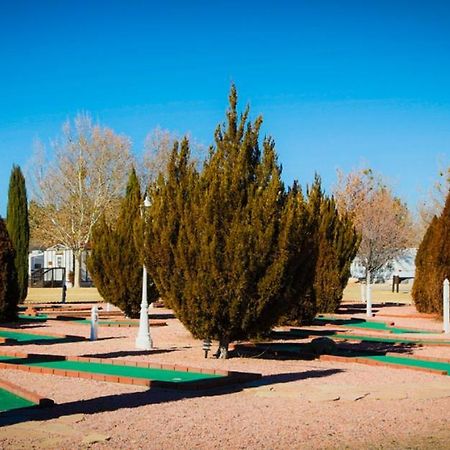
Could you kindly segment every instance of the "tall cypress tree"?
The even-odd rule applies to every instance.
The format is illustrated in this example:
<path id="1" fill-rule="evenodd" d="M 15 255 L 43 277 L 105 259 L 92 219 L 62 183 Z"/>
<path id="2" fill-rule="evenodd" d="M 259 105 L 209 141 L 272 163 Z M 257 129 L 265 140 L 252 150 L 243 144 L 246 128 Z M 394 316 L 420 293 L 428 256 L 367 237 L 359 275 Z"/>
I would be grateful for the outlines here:
<path id="1" fill-rule="evenodd" d="M 148 248 L 145 260 L 164 299 L 195 337 L 216 339 L 220 342 L 217 356 L 226 358 L 230 341 L 254 337 L 269 330 L 280 318 L 291 298 L 296 297 L 297 281 L 303 268 L 295 263 L 300 249 L 292 244 L 294 235 L 300 245 L 305 239 L 295 233 L 303 222 L 301 201 L 298 192 L 288 195 L 281 180 L 281 169 L 277 161 L 274 143 L 269 137 L 263 140 L 261 152 L 259 145 L 260 118 L 253 122 L 248 121 L 248 107 L 240 117 L 237 111 L 237 93 L 233 85 L 229 98 L 230 102 L 226 123 L 216 129 L 214 145 L 200 173 L 190 161 L 188 140 L 175 145 L 166 177 L 160 176 L 152 191 L 152 205 L 148 227 Z"/>
<path id="2" fill-rule="evenodd" d="M 27 295 L 28 287 L 28 259 L 30 232 L 29 227 L 27 195 L 25 181 L 24 177 L 19 166 L 14 165 L 12 169 L 9 184 L 7 214 L 7 229 L 15 251 L 15 264 L 19 286 L 19 301 L 24 301 Z"/>
<path id="3" fill-rule="evenodd" d="M 416 268 L 414 282 L 412 290 L 412 296 L 417 310 L 422 312 L 443 314 L 443 304 L 442 300 L 443 290 L 443 282 L 446 278 L 450 278 L 450 245 L 449 241 L 450 231 L 450 193 L 449 193 L 443 210 L 440 216 L 433 218 L 428 228 L 420 245 L 416 256 L 415 263 Z"/>
<path id="4" fill-rule="evenodd" d="M 340 305 L 343 296 L 343 292 L 350 276 L 350 265 L 356 255 L 359 244 L 359 238 L 351 220 L 348 216 L 344 215 L 340 216 L 333 198 L 324 197 L 321 206 L 320 224 L 318 230 L 318 257 L 316 265 L 314 287 L 317 304 L 318 312 L 336 312 Z"/>
<path id="5" fill-rule="evenodd" d="M 307 191 L 307 198 L 305 206 L 307 214 L 307 221 L 302 230 L 308 237 L 308 260 L 302 264 L 309 266 L 309 279 L 302 282 L 305 288 L 302 293 L 303 297 L 298 298 L 296 302 L 291 302 L 293 306 L 288 316 L 287 321 L 299 323 L 308 323 L 313 319 L 317 312 L 335 312 L 339 307 L 343 295 L 343 291 L 350 276 L 350 265 L 357 252 L 359 241 L 356 231 L 351 220 L 345 215 L 339 216 L 334 199 L 326 196 L 322 189 L 320 176 L 316 175 L 314 181 Z"/>
<path id="6" fill-rule="evenodd" d="M 118 220 L 113 226 L 108 224 L 103 217 L 93 229 L 91 245 L 92 249 L 88 261 L 88 268 L 95 284 L 101 296 L 108 302 L 117 306 L 128 316 L 134 318 L 139 317 L 142 294 L 142 254 L 141 250 L 142 240 L 134 230 L 138 229 L 143 232 L 143 228 L 138 224 L 141 220 L 140 211 L 142 200 L 138 179 L 134 168 L 130 174 L 125 197 L 121 204 Z M 148 295 L 149 302 L 154 301 L 159 297 L 154 284 L 149 278 Z"/>
<path id="7" fill-rule="evenodd" d="M 4 220 L 0 218 L 0 321 L 12 321 L 17 320 L 18 313 L 19 291 L 19 287 L 17 279 L 17 274 L 14 260 L 15 256 L 15 252 L 5 224 Z"/>

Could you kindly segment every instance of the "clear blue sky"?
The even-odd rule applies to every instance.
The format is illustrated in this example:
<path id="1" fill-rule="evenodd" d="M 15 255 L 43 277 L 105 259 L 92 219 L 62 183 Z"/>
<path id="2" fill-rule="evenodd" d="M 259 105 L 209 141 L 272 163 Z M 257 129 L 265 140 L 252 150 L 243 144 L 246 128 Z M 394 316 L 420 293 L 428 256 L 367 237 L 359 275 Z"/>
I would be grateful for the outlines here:
<path id="1" fill-rule="evenodd" d="M 202 143 L 210 144 L 216 124 L 223 120 L 230 83 L 236 83 L 242 104 L 250 103 L 253 117 L 260 113 L 265 117 L 263 132 L 274 136 L 287 183 L 297 177 L 303 184 L 311 181 L 316 170 L 321 176 L 328 191 L 335 182 L 337 167 L 346 171 L 367 165 L 382 173 L 400 196 L 412 206 L 437 177 L 440 160 L 450 164 L 450 1 L 336 1 L 159 1 L 24 1 L 0 1 L 0 214 L 5 214 L 9 174 L 13 163 L 26 167 L 36 138 L 47 142 L 59 135 L 61 124 L 81 111 L 88 111 L 103 124 L 130 136 L 136 153 L 141 151 L 146 134 L 158 125 L 180 133 L 188 132 Z"/>

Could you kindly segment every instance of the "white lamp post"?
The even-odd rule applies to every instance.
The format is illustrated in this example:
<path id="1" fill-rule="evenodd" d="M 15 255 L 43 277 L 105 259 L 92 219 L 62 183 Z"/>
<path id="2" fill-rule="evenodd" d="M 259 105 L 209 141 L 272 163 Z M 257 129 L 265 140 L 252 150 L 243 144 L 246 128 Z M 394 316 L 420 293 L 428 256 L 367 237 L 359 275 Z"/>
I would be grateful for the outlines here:
<path id="1" fill-rule="evenodd" d="M 150 350 L 152 347 L 152 340 L 150 334 L 148 311 L 147 286 L 147 270 L 144 262 L 143 267 L 143 275 L 142 296 L 142 300 L 141 305 L 139 327 L 138 334 L 136 338 L 136 348 L 143 350 Z M 145 220 L 145 209 L 151 205 L 150 200 L 146 194 L 141 211 L 141 215 Z"/>

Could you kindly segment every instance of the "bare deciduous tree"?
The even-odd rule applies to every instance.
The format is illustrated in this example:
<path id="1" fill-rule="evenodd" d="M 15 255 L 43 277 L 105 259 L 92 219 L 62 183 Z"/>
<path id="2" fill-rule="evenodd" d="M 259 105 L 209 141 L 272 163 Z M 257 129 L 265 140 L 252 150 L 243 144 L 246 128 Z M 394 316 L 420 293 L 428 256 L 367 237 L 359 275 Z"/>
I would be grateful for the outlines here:
<path id="1" fill-rule="evenodd" d="M 46 162 L 42 146 L 34 161 L 32 189 L 33 200 L 30 209 L 32 235 L 34 239 L 49 245 L 62 244 L 73 250 L 75 258 L 74 286 L 79 286 L 81 253 L 88 243 L 91 236 L 92 228 L 102 214 L 114 214 L 114 206 L 123 195 L 129 171 L 132 164 L 132 157 L 128 138 L 116 134 L 110 129 L 93 124 L 88 115 L 78 115 L 73 123 L 67 122 L 63 127 L 62 138 L 52 144 L 53 158 Z"/>
<path id="2" fill-rule="evenodd" d="M 420 236 L 421 239 L 434 216 L 439 216 L 443 210 L 446 198 L 450 190 L 450 165 L 446 169 L 439 170 L 438 178 L 423 200 L 421 200 L 418 206 L 418 213 Z"/>
<path id="3" fill-rule="evenodd" d="M 406 205 L 393 195 L 391 191 L 384 183 L 381 176 L 375 174 L 369 169 L 351 172 L 346 175 L 341 172 L 338 173 L 338 183 L 334 193 L 339 210 L 349 213 L 361 237 L 361 241 L 357 256 L 365 269 L 367 286 L 369 292 L 371 279 L 376 272 L 399 255 L 410 246 L 413 238 L 413 227 L 409 211 Z M 368 315 L 370 307 L 370 296 L 368 302 Z"/>
<path id="4" fill-rule="evenodd" d="M 157 127 L 149 133 L 146 137 L 141 167 L 139 174 L 144 190 L 150 183 L 154 182 L 160 173 L 165 173 L 169 159 L 175 143 L 182 140 L 180 136 L 168 130 Z M 203 145 L 188 137 L 190 143 L 192 154 L 192 160 L 199 165 L 205 158 L 207 154 L 207 148 Z"/>

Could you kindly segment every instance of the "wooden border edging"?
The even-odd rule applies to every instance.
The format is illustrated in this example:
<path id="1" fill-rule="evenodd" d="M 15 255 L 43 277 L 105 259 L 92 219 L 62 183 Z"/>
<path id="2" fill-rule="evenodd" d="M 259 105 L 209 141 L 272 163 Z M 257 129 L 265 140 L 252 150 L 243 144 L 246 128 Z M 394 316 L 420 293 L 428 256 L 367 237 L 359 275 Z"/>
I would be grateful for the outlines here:
<path id="1" fill-rule="evenodd" d="M 41 396 L 35 392 L 25 389 L 20 386 L 5 380 L 0 379 L 0 387 L 16 395 L 37 404 L 35 406 L 44 407 L 54 406 L 54 400 Z"/>
<path id="2" fill-rule="evenodd" d="M 380 361 L 362 357 L 347 357 L 331 355 L 322 355 L 318 358 L 322 361 L 336 362 L 351 363 L 359 363 L 367 365 L 376 366 L 381 366 L 398 369 L 412 370 L 424 372 L 439 375 L 448 375 L 447 371 L 443 370 L 436 369 L 426 368 L 415 366 L 403 365 L 387 362 Z"/>
<path id="3" fill-rule="evenodd" d="M 33 373 L 48 374 L 109 382 L 138 385 L 150 387 L 156 387 L 183 390 L 199 390 L 216 388 L 236 384 L 240 384 L 256 380 L 261 378 L 261 374 L 210 369 L 196 368 L 174 364 L 158 364 L 134 361 L 118 360 L 72 356 L 65 356 L 38 354 L 30 354 L 15 352 L 7 352 L 1 351 L 2 355 L 23 358 L 39 358 L 43 360 L 63 360 L 118 365 L 169 370 L 174 370 L 184 372 L 194 372 L 215 375 L 221 375 L 221 377 L 198 380 L 179 382 L 160 381 L 142 378 L 84 372 L 72 370 L 58 369 L 20 364 L 15 364 L 12 362 L 0 362 L 0 369 L 13 369 L 25 371 Z"/>

